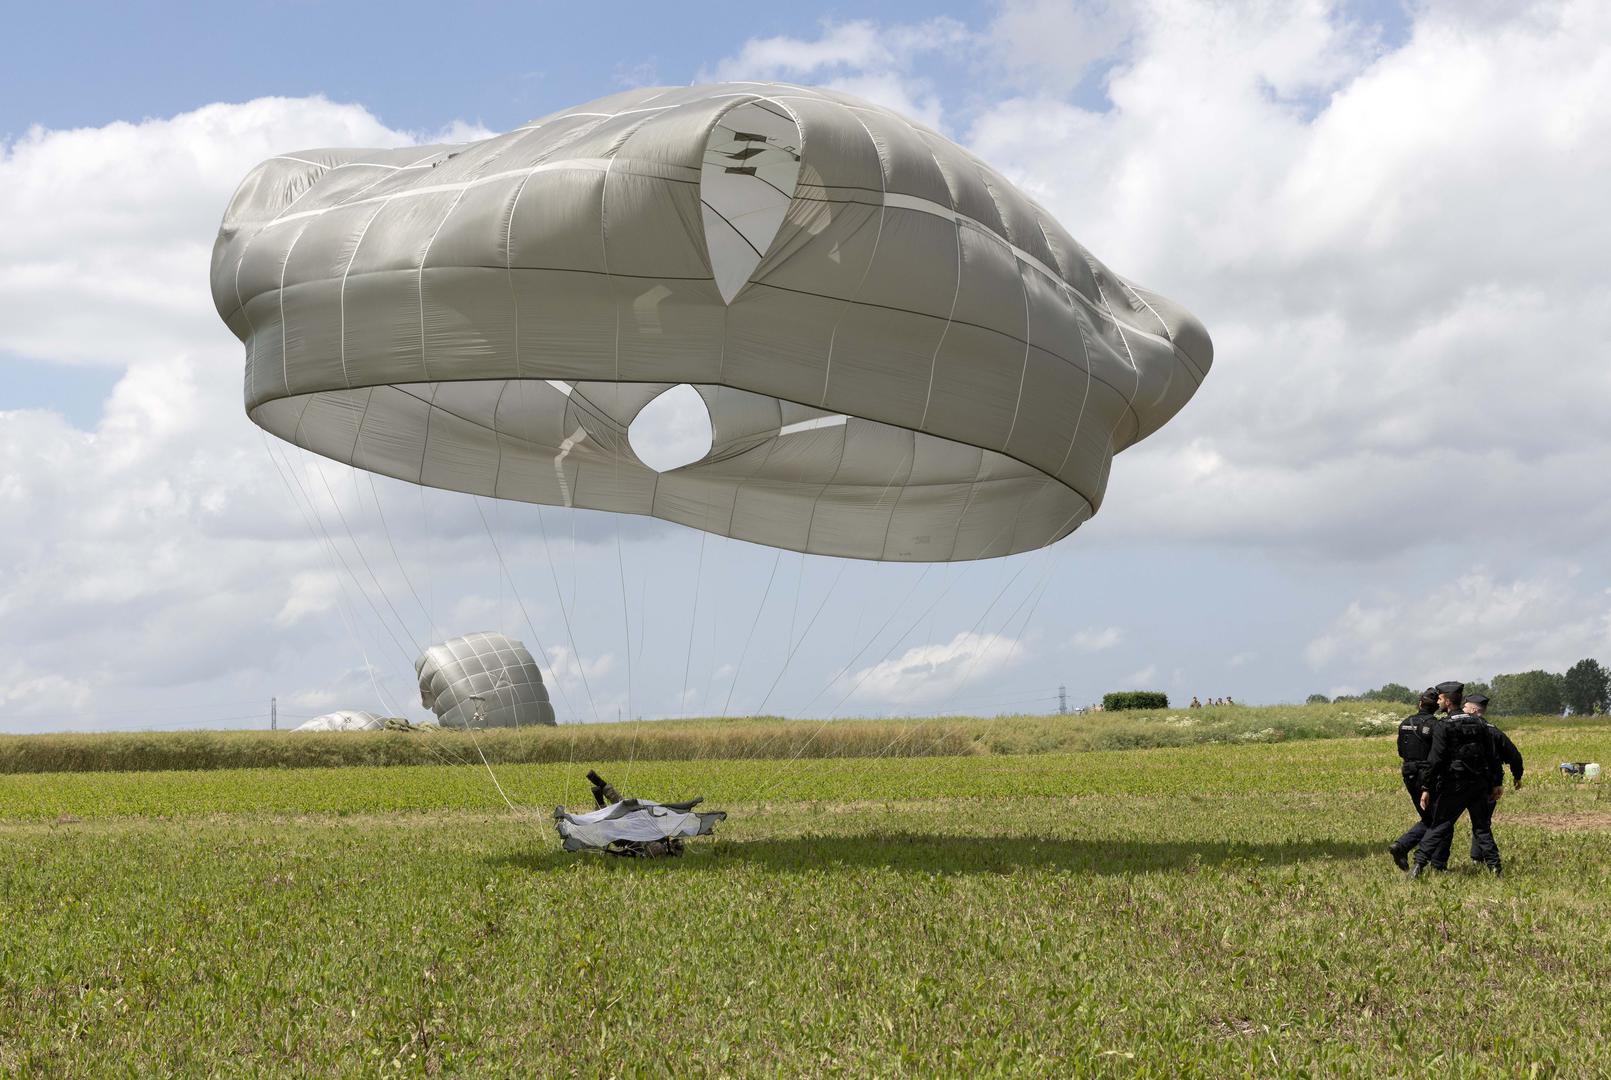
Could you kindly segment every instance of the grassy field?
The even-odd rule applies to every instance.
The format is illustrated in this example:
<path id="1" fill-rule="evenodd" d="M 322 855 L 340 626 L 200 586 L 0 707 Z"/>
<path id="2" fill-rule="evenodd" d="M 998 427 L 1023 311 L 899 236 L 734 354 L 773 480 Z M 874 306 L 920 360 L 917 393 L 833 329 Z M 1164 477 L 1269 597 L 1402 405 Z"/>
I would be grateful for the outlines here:
<path id="1" fill-rule="evenodd" d="M 663 760 L 1019 754 L 1345 737 L 1391 733 L 1408 708 L 1374 701 L 1329 705 L 1238 706 L 1058 716 L 960 717 L 832 721 L 738 718 L 567 725 L 551 728 L 485 731 L 475 736 L 449 731 L 311 733 L 248 731 L 134 732 L 0 736 L 0 773 L 204 769 L 273 766 L 290 768 L 440 764 L 485 758 L 496 764 L 643 759 Z M 1605 718 L 1502 718 L 1504 728 L 1596 724 Z"/>
<path id="2" fill-rule="evenodd" d="M 702 793 L 733 817 L 683 859 L 641 864 L 560 853 L 548 817 L 554 803 L 584 798 L 581 768 L 560 764 L 498 765 L 495 774 L 522 811 L 505 808 L 481 765 L 3 775 L 0 787 L 0 1074 L 39 1075 L 1047 1075 L 1605 1075 L 1611 1020 L 1611 795 L 1554 773 L 1558 760 L 1611 760 L 1611 728 L 1527 726 L 1515 731 L 1530 766 L 1526 788 L 1507 794 L 1495 823 L 1509 876 L 1496 882 L 1463 860 L 1463 826 L 1449 875 L 1412 883 L 1394 871 L 1382 847 L 1409 819 L 1389 740 L 1373 737 L 1033 755 L 587 762 L 631 792 L 668 798 Z"/>

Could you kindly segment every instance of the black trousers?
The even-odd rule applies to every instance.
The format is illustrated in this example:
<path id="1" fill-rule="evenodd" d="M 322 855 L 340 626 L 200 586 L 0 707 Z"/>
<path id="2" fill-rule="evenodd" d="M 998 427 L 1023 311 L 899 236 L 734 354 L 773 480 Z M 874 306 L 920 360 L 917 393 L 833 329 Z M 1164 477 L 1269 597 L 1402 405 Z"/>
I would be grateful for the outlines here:
<path id="1" fill-rule="evenodd" d="M 1472 858 L 1495 868 L 1500 866 L 1500 853 L 1492 833 L 1492 817 L 1495 804 L 1491 799 L 1492 785 L 1485 781 L 1476 783 L 1468 782 L 1443 785 L 1432 800 L 1431 822 L 1416 849 L 1415 860 L 1418 864 L 1429 864 L 1437 869 L 1445 869 L 1450 855 L 1454 825 L 1462 813 L 1469 813 L 1472 827 Z"/>
<path id="2" fill-rule="evenodd" d="M 1392 847 L 1397 851 L 1408 853 L 1417 847 L 1431 824 L 1431 810 L 1421 810 L 1420 799 L 1423 790 L 1422 779 L 1424 765 L 1420 763 L 1406 763 L 1401 767 L 1402 779 L 1417 817 L 1416 823 L 1393 843 Z"/>

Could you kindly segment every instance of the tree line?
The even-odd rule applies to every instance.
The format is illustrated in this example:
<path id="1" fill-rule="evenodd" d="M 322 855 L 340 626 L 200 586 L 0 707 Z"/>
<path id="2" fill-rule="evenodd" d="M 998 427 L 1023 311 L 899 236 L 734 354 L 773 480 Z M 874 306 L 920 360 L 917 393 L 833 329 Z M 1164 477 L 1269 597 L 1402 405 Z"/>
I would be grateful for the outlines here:
<path id="1" fill-rule="evenodd" d="M 1591 715 L 1611 711 L 1611 670 L 1594 659 L 1585 657 L 1561 673 L 1538 670 L 1496 675 L 1488 682 L 1466 682 L 1467 695 L 1482 693 L 1492 699 L 1488 711 L 1492 715 Z M 1357 701 L 1376 701 L 1415 705 L 1419 692 L 1404 685 L 1390 682 L 1379 688 L 1354 695 L 1340 695 L 1334 698 L 1312 693 L 1306 701 L 1311 704 Z"/>

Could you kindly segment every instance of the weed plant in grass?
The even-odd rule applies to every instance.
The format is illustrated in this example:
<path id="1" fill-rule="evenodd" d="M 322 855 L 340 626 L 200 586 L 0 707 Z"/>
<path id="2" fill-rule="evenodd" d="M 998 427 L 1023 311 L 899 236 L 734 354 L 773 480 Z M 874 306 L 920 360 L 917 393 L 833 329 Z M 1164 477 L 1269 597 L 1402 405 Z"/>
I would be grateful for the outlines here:
<path id="1" fill-rule="evenodd" d="M 1392 869 L 1382 846 L 1409 818 L 1387 743 L 1364 739 L 1077 754 L 801 761 L 598 763 L 632 791 L 702 790 L 740 811 L 684 859 L 642 864 L 559 852 L 549 823 L 484 808 L 464 767 L 0 777 L 0 1062 L 0 1075 L 531 1075 L 1168 1076 L 1602 1076 L 1610 1031 L 1611 806 L 1601 786 L 1569 783 L 1544 765 L 1551 757 L 1608 757 L 1611 730 L 1524 731 L 1518 739 L 1537 765 L 1525 789 L 1505 797 L 1496 823 L 1511 875 L 1499 882 L 1469 868 L 1413 884 Z M 581 795 L 563 768 L 534 764 L 499 772 L 536 802 Z"/>
<path id="2" fill-rule="evenodd" d="M 1233 742 L 1268 742 L 1392 733 L 1401 712 L 1375 702 L 1338 705 L 1233 707 L 1153 712 L 1094 713 L 1077 716 L 958 717 L 892 720 L 783 720 L 773 717 L 562 725 L 554 728 L 486 731 L 475 736 L 449 731 L 308 733 L 196 731 L 0 736 L 0 773 L 419 765 L 486 759 L 503 764 L 632 758 L 675 760 L 1043 753 Z M 1501 722 L 1508 730 L 1542 723 L 1563 724 L 1558 718 L 1512 718 Z"/>

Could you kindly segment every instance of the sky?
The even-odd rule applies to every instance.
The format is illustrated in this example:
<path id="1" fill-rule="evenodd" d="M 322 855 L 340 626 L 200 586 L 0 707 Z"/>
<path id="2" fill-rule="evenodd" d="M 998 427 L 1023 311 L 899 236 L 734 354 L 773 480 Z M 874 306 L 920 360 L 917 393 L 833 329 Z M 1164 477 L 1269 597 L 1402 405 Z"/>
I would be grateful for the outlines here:
<path id="1" fill-rule="evenodd" d="M 1611 659 L 1611 260 L 1604 177 L 1611 175 L 1611 7 L 1590 2 L 1256 3 L 1024 2 L 937 4 L 639 6 L 607 20 L 576 4 L 231 4 L 28 5 L 6 11 L 7 64 L 0 66 L 0 731 L 266 726 L 272 697 L 285 725 L 337 707 L 424 718 L 411 668 L 420 647 L 457 633 L 494 628 L 538 646 L 562 721 L 761 712 L 807 717 L 1052 710 L 1132 687 L 1258 703 Z M 1117 458 L 1102 512 L 1067 540 L 1036 553 L 974 563 L 920 566 L 801 557 L 643 519 L 473 499 L 358 473 L 264 437 L 242 411 L 242 349 L 210 306 L 207 259 L 225 203 L 244 173 L 270 154 L 321 146 L 386 146 L 477 138 L 625 88 L 744 78 L 834 86 L 927 122 L 1008 175 L 1114 270 L 1187 306 L 1215 338 L 1215 369 L 1179 417 Z"/>

